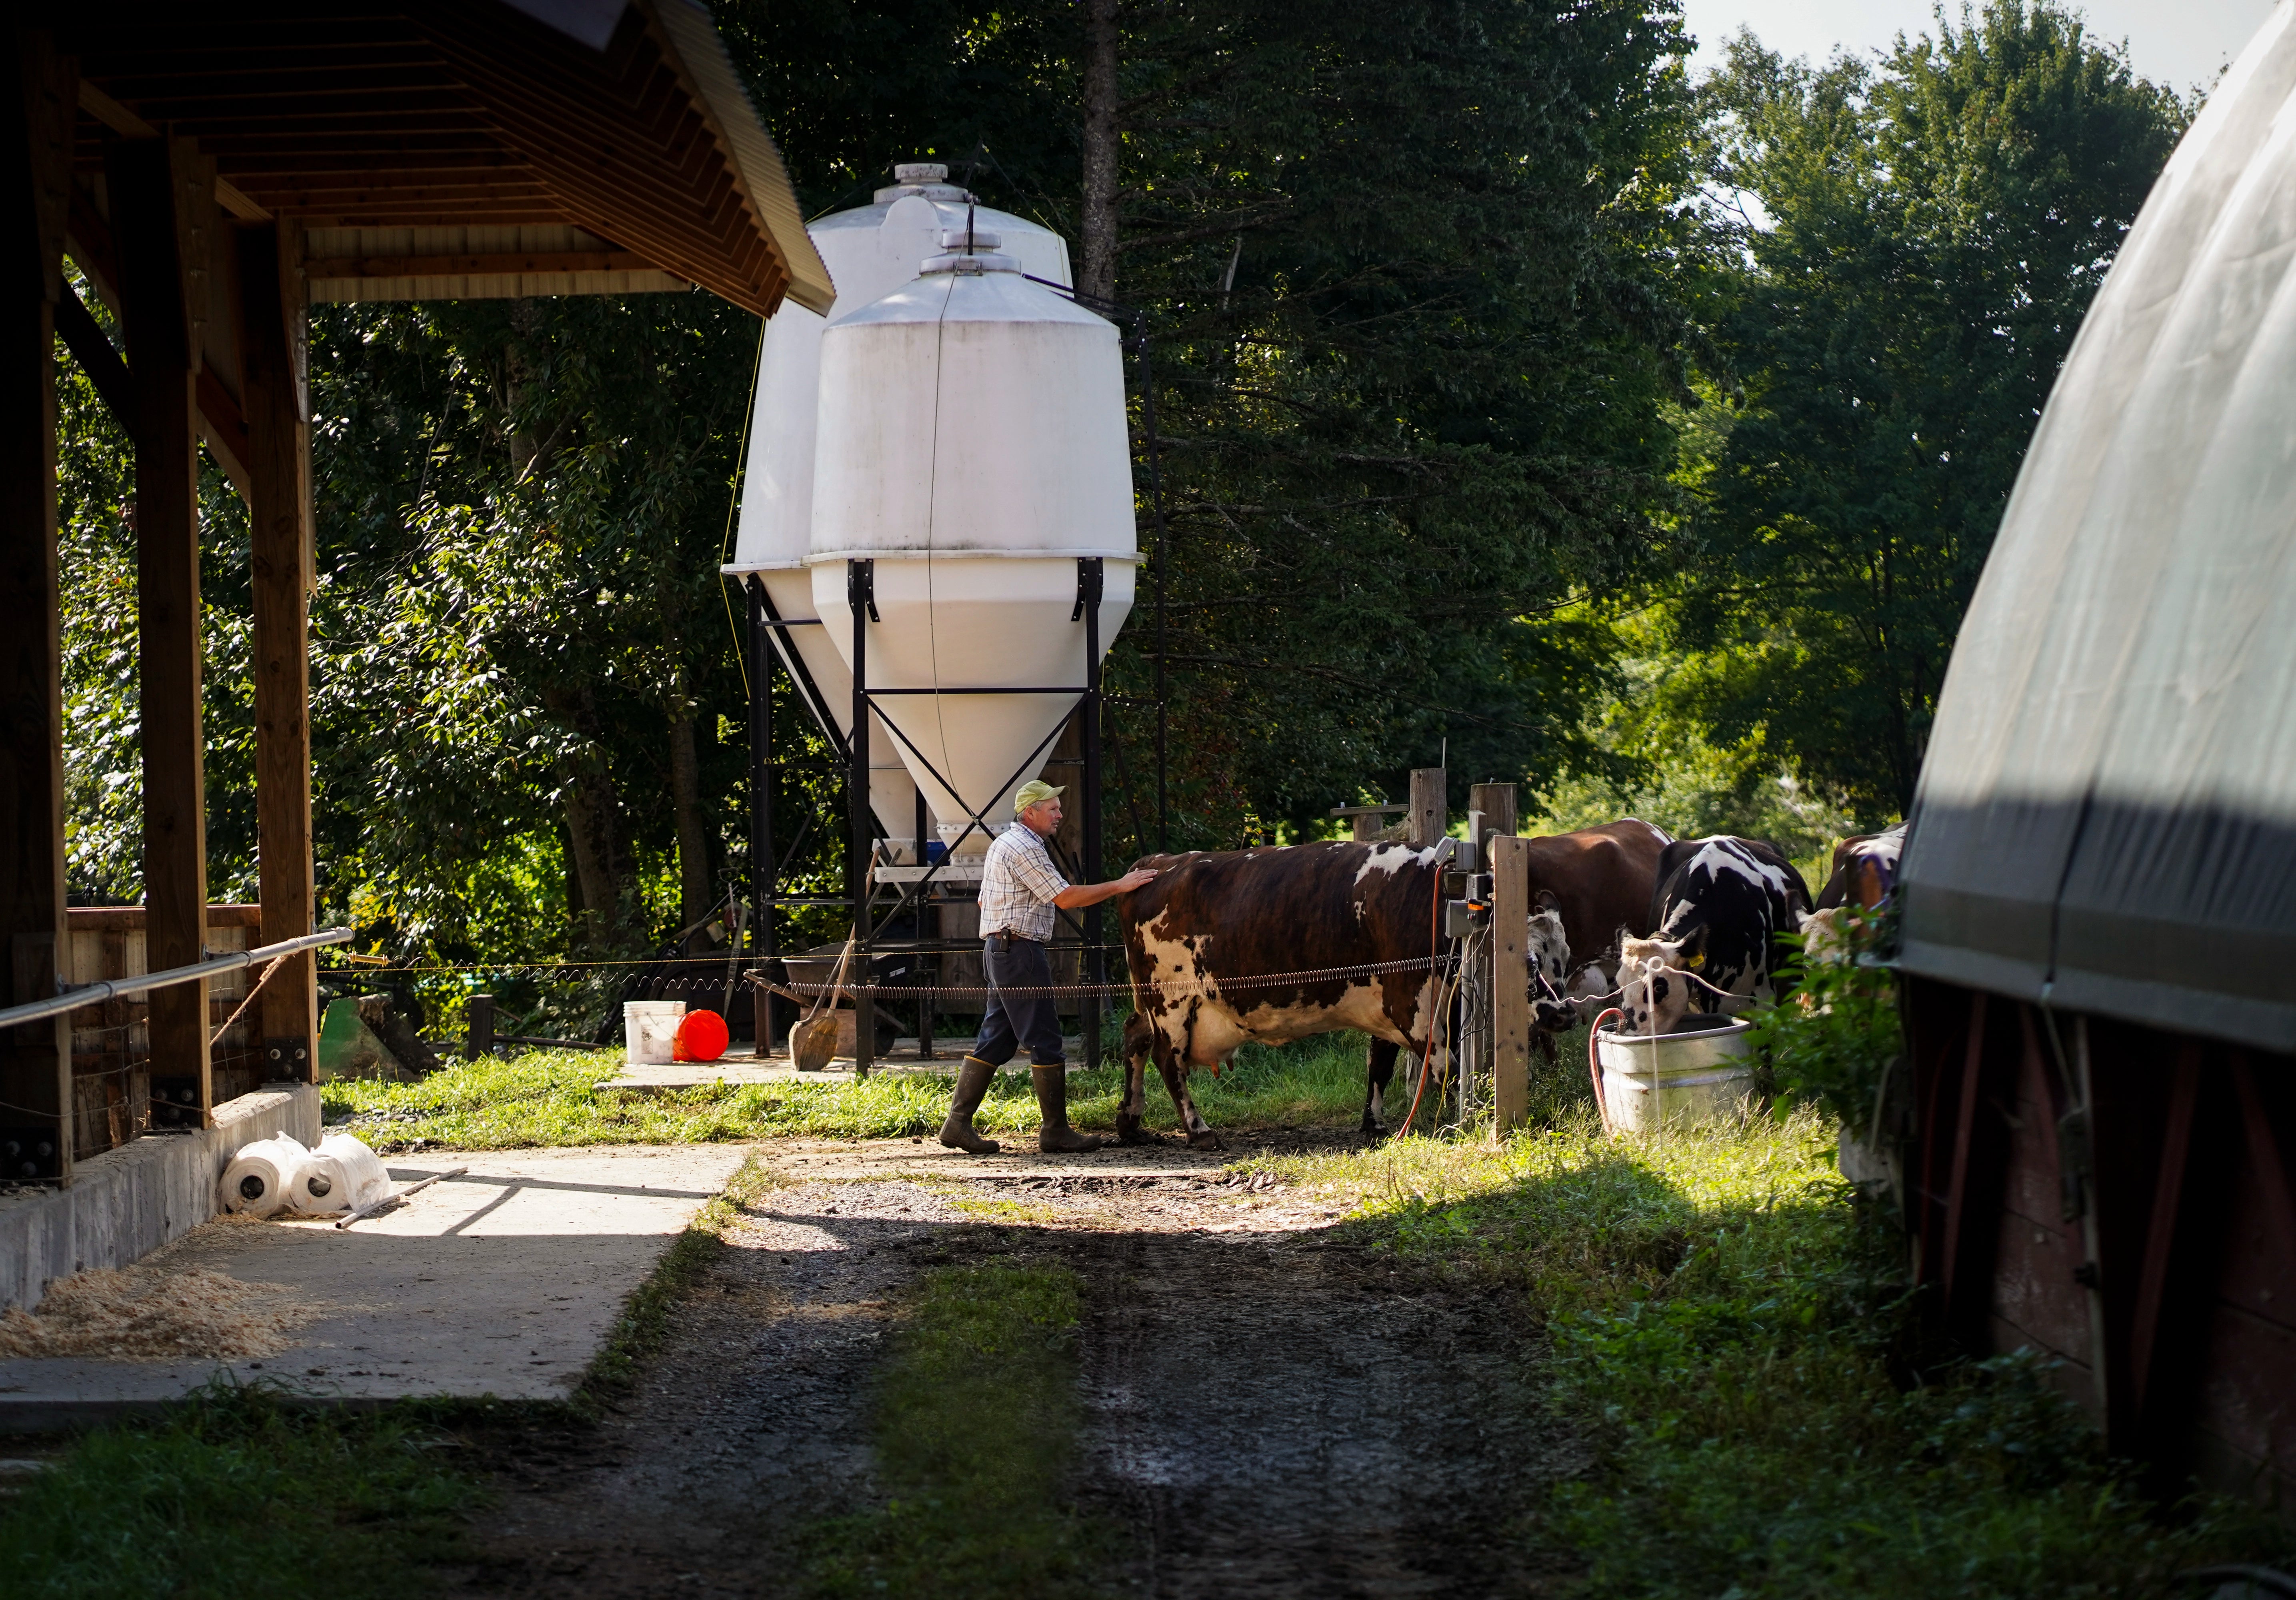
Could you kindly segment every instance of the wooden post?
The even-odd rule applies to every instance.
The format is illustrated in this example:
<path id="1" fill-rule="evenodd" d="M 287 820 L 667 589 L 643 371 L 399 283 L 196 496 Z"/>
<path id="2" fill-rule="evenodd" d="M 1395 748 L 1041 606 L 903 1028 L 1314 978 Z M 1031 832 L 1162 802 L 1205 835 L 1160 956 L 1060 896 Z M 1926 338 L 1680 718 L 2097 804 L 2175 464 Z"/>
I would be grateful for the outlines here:
<path id="1" fill-rule="evenodd" d="M 1448 834 L 1447 776 L 1445 767 L 1414 769 L 1411 774 L 1408 817 L 1408 842 L 1415 848 L 1426 848 Z"/>
<path id="2" fill-rule="evenodd" d="M 312 525 L 308 404 L 296 358 L 305 307 L 293 226 L 283 224 L 239 229 L 242 409 L 247 426 L 244 456 L 250 505 L 261 944 L 299 937 L 315 930 L 315 885 L 311 832 L 308 603 Z M 266 1077 L 275 1079 L 316 1082 L 317 1005 L 315 956 L 295 955 L 266 983 L 258 1006 Z"/>
<path id="3" fill-rule="evenodd" d="M 193 964 L 203 957 L 207 892 L 201 710 L 203 622 L 200 587 L 196 429 L 197 341 L 188 286 L 190 265 L 203 260 L 212 237 L 201 238 L 199 195 L 204 192 L 212 228 L 213 168 L 186 139 L 111 140 L 106 152 L 112 227 L 120 258 L 126 331 L 140 415 L 135 432 L 141 744 L 143 760 L 146 937 L 150 971 Z M 209 1040 L 209 984 L 201 979 L 152 991 L 149 1013 L 150 1052 L 153 1076 L 197 1077 L 202 1126 L 212 1125 L 213 1089 Z"/>
<path id="4" fill-rule="evenodd" d="M 53 341 L 68 205 L 76 86 L 73 63 L 55 56 L 45 35 L 10 28 L 0 41 L 0 235 L 15 242 L 0 270 L 0 615 L 10 622 L 0 645 L 0 931 L 8 940 L 7 997 L 12 1005 L 54 996 L 66 939 Z M 70 1027 L 67 1016 L 0 1031 L 0 1122 L 35 1136 L 1 1177 L 70 1178 L 73 1143 Z"/>
<path id="5" fill-rule="evenodd" d="M 1510 835 L 1490 840 L 1490 867 L 1493 874 L 1492 984 L 1493 1061 L 1496 1132 L 1502 1136 L 1528 1121 L 1532 1015 L 1529 986 L 1527 939 L 1529 906 L 1528 841 Z"/>
<path id="6" fill-rule="evenodd" d="M 489 994 L 473 994 L 468 997 L 466 1004 L 466 1058 L 472 1061 L 483 1060 L 494 1051 L 496 1009 L 495 997 Z"/>
<path id="7" fill-rule="evenodd" d="M 1483 816 L 1483 832 L 1486 836 L 1516 833 L 1518 829 L 1517 785 L 1511 783 L 1485 783 L 1471 786 L 1470 810 L 1480 811 Z"/>

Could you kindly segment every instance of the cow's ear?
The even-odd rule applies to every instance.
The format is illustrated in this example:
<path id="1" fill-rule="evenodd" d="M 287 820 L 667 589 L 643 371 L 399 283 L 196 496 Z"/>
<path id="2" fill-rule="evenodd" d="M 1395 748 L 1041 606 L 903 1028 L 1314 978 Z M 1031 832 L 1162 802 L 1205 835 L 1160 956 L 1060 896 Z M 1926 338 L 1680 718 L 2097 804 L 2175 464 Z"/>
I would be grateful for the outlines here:
<path id="1" fill-rule="evenodd" d="M 1679 947 L 1679 954 L 1684 965 L 1694 970 L 1703 966 L 1706 957 L 1705 948 L 1707 928 L 1702 923 L 1685 937 Z"/>
<path id="2" fill-rule="evenodd" d="M 1539 911 L 1560 911 L 1560 899 L 1551 889 L 1541 889 L 1534 898 L 1534 909 Z"/>

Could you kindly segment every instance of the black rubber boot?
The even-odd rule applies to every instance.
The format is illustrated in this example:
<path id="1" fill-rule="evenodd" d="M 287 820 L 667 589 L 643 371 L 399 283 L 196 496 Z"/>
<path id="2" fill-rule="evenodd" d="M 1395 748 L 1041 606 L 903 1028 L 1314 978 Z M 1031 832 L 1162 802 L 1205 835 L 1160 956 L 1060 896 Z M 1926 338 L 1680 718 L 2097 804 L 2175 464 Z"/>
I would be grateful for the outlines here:
<path id="1" fill-rule="evenodd" d="M 950 1110 L 938 1137 L 941 1145 L 974 1154 L 994 1154 L 1001 1150 L 998 1142 L 981 1137 L 972 1128 L 972 1118 L 982 1102 L 998 1068 L 970 1054 L 964 1059 L 956 1079 Z"/>
<path id="2" fill-rule="evenodd" d="M 1078 1134 L 1070 1125 L 1066 1111 L 1066 1070 L 1062 1064 L 1046 1067 L 1032 1067 L 1033 1084 L 1041 1115 L 1039 1150 L 1045 1153 L 1087 1153 L 1100 1149 L 1105 1142 L 1101 1137 Z"/>

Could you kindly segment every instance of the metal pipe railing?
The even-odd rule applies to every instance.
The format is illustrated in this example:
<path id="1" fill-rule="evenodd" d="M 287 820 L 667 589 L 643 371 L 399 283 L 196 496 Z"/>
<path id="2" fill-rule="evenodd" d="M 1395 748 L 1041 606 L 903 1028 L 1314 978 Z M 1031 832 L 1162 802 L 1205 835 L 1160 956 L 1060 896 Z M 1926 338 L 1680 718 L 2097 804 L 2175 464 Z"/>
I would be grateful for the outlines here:
<path id="1" fill-rule="evenodd" d="M 243 968 L 258 962 L 350 941 L 355 936 L 353 929 L 326 930 L 242 952 L 236 952 L 161 972 L 101 981 L 69 989 L 54 997 L 0 1010 L 0 1027 L 7 1027 L 44 1019 L 102 1002 Z"/>

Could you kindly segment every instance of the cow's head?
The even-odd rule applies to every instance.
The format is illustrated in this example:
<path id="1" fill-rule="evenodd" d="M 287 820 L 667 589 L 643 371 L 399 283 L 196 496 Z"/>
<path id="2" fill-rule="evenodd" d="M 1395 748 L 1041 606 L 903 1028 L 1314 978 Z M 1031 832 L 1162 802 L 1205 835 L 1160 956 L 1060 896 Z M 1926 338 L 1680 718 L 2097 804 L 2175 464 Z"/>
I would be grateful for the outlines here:
<path id="1" fill-rule="evenodd" d="M 1624 1015 L 1623 1032 L 1651 1036 L 1673 1031 L 1693 1005 L 1693 987 L 1687 975 L 1703 962 L 1703 929 L 1675 939 L 1624 938 L 1620 945 L 1619 1008 Z"/>
<path id="2" fill-rule="evenodd" d="M 1570 951 L 1559 906 L 1551 891 L 1542 890 L 1528 920 L 1525 952 L 1527 964 L 1532 975 L 1530 989 L 1534 997 L 1559 993 L 1567 977 L 1570 966 Z"/>
<path id="3" fill-rule="evenodd" d="M 1802 915 L 1800 930 L 1803 942 L 1803 958 L 1806 966 L 1846 964 L 1851 957 L 1851 952 L 1840 907 Z"/>

